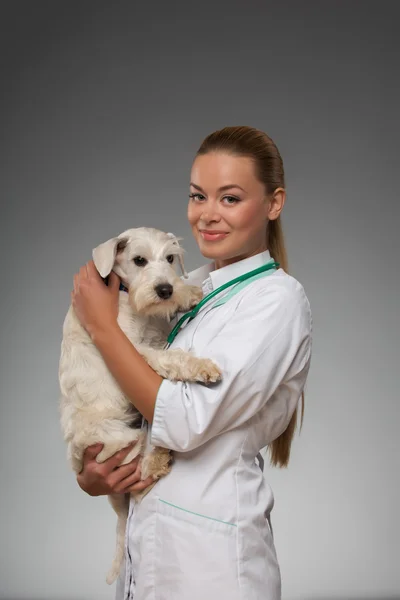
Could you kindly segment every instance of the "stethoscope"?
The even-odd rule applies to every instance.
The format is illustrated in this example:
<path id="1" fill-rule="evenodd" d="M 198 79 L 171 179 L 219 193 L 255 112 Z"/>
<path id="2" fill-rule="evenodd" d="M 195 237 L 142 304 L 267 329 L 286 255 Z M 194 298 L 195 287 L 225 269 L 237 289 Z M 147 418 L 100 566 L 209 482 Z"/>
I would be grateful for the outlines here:
<path id="1" fill-rule="evenodd" d="M 169 346 L 174 340 L 185 322 L 193 320 L 202 307 L 210 300 L 222 291 L 238 283 L 240 283 L 263 272 L 270 270 L 279 268 L 279 263 L 275 262 L 270 262 L 258 268 L 241 275 L 225 283 L 204 297 L 193 309 L 182 316 L 171 331 L 167 339 L 167 346 Z"/>

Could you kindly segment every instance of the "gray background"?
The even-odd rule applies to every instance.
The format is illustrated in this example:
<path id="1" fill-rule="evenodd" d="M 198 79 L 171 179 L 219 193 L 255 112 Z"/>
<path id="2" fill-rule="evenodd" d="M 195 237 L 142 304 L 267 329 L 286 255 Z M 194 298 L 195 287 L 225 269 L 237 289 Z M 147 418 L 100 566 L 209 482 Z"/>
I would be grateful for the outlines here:
<path id="1" fill-rule="evenodd" d="M 225 2 L 41 2 L 1 2 L 1 254 L 2 264 L 1 311 L 0 537 L 1 541 L 0 598 L 106 600 L 115 594 L 103 581 L 113 555 L 115 518 L 105 498 L 90 498 L 79 489 L 68 466 L 59 428 L 57 374 L 62 321 L 68 306 L 73 274 L 91 257 L 91 248 L 128 227 L 148 224 L 183 235 L 188 270 L 203 263 L 185 220 L 191 159 L 204 136 L 225 125 L 248 124 L 265 130 L 276 141 L 285 161 L 288 196 L 283 218 L 292 273 L 303 283 L 312 305 L 315 329 L 313 362 L 307 387 L 305 423 L 300 437 L 296 438 L 290 470 L 266 469 L 276 500 L 272 521 L 282 570 L 284 599 L 400 597 L 399 499 L 399 267 L 399 63 L 398 2 L 321 1 L 247 2 Z"/>

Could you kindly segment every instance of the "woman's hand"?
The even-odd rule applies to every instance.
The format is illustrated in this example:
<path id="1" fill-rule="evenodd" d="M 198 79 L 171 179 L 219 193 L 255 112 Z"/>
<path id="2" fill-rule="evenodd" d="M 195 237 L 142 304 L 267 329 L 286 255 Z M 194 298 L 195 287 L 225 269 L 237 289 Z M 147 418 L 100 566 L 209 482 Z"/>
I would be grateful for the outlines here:
<path id="1" fill-rule="evenodd" d="M 97 463 L 96 458 L 104 445 L 98 444 L 86 448 L 83 458 L 83 468 L 77 477 L 77 481 L 82 490 L 92 496 L 96 496 L 120 493 L 138 492 L 143 490 L 155 481 L 151 477 L 141 482 L 141 473 L 138 464 L 140 460 L 140 455 L 124 466 L 120 464 L 133 448 L 134 443 L 129 446 L 121 450 L 102 463 Z"/>
<path id="2" fill-rule="evenodd" d="M 75 312 L 80 322 L 92 338 L 94 333 L 100 330 L 104 330 L 117 324 L 118 310 L 119 286 L 120 281 L 116 273 L 112 272 L 109 277 L 109 286 L 105 285 L 92 260 L 81 267 L 79 273 L 74 275 L 74 288 L 71 294 L 71 301 Z"/>

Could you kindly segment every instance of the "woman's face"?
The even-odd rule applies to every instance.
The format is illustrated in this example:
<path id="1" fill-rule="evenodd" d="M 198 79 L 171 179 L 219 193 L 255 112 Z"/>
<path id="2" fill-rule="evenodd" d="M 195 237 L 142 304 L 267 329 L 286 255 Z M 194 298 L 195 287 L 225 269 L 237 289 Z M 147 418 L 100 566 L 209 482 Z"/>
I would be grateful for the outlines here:
<path id="1" fill-rule="evenodd" d="M 218 268 L 259 253 L 267 249 L 266 232 L 268 220 L 276 219 L 283 207 L 286 192 L 281 188 L 277 189 L 272 197 L 268 198 L 263 184 L 256 178 L 253 163 L 250 158 L 217 152 L 196 157 L 191 170 L 190 195 L 188 210 L 188 219 L 202 255 L 215 261 L 215 267 Z"/>

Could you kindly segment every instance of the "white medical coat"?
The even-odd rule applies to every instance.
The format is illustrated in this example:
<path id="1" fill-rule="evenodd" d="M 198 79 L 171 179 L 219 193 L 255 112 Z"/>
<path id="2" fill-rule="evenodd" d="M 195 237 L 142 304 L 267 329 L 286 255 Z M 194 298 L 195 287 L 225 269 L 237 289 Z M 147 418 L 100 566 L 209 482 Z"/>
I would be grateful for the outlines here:
<path id="1" fill-rule="evenodd" d="M 249 284 L 219 307 L 212 307 L 230 288 L 206 303 L 193 320 L 183 327 L 170 347 L 194 351 L 195 355 L 212 358 L 222 369 L 222 382 L 210 386 L 194 383 L 163 381 L 159 389 L 151 432 L 151 444 L 173 449 L 175 460 L 171 472 L 157 483 L 138 505 L 131 501 L 126 534 L 126 562 L 117 584 L 116 600 L 281 600 L 281 578 L 270 523 L 270 512 L 273 506 L 273 494 L 256 461 L 256 454 L 285 430 L 299 401 L 310 366 L 312 323 L 310 306 L 302 285 L 280 268 Z M 189 274 L 188 283 L 202 285 L 205 294 L 243 273 L 257 268 L 272 259 L 267 251 L 214 271 L 209 264 Z"/>

